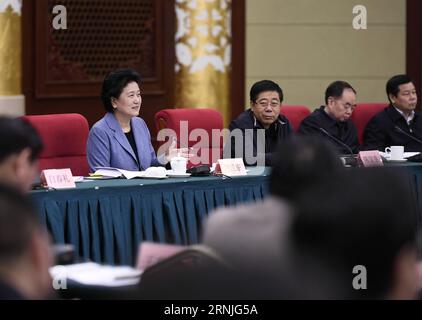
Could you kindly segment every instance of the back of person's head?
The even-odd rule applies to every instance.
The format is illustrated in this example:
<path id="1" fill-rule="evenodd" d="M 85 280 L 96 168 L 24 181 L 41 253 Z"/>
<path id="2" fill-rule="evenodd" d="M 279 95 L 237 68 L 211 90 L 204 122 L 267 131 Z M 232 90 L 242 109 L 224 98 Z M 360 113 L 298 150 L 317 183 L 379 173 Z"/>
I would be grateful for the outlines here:
<path id="1" fill-rule="evenodd" d="M 42 149 L 42 142 L 36 130 L 26 121 L 19 119 L 14 119 L 6 117 L 0 117 L 0 182 L 19 188 L 23 192 L 29 191 L 38 173 L 38 157 Z"/>
<path id="2" fill-rule="evenodd" d="M 274 91 L 278 93 L 280 100 L 280 102 L 282 102 L 284 97 L 283 95 L 283 91 L 282 90 L 278 84 L 270 80 L 262 80 L 253 84 L 253 85 L 250 90 L 250 101 L 255 103 L 260 93 L 270 91 Z"/>
<path id="3" fill-rule="evenodd" d="M 30 124 L 23 120 L 19 119 L 15 119 L 3 116 L 0 116 L 0 164 L 11 155 L 20 153 L 23 150 L 27 148 L 30 150 L 30 158 L 33 162 L 37 159 L 42 150 L 42 142 L 37 132 Z"/>
<path id="4" fill-rule="evenodd" d="M 302 192 L 312 185 L 322 179 L 327 175 L 333 172 L 344 169 L 341 161 L 332 146 L 324 140 L 313 136 L 295 136 L 281 143 L 274 155 L 273 162 L 273 166 L 269 182 L 269 190 L 271 194 L 289 200 L 294 200 Z"/>
<path id="5" fill-rule="evenodd" d="M 387 81 L 386 88 L 387 97 L 391 103 L 390 95 L 392 95 L 396 97 L 400 90 L 399 86 L 405 84 L 410 83 L 413 81 L 412 80 L 408 75 L 404 74 L 399 74 L 401 75 L 396 75 L 391 78 Z"/>
<path id="6" fill-rule="evenodd" d="M 340 99 L 343 95 L 343 91 L 347 89 L 352 90 L 356 95 L 356 92 L 354 88 L 347 82 L 338 80 L 333 82 L 326 88 L 325 95 L 325 102 L 327 105 L 328 101 L 328 97 L 332 97 L 336 99 Z"/>
<path id="7" fill-rule="evenodd" d="M 113 98 L 118 99 L 122 92 L 125 87 L 132 82 L 136 82 L 139 86 L 140 82 L 140 75 L 135 71 L 131 69 L 119 69 L 109 73 L 105 78 L 103 82 L 101 94 L 101 99 L 104 107 L 106 111 L 110 112 L 114 111 L 111 100 Z"/>
<path id="8" fill-rule="evenodd" d="M 51 265 L 52 259 L 49 249 L 48 236 L 40 224 L 38 216 L 34 207 L 28 198 L 24 195 L 11 187 L 0 185 L 0 281 L 4 282 L 11 286 L 23 296 L 27 298 L 44 298 L 48 294 L 52 284 L 48 273 L 48 269 Z"/>
<path id="9" fill-rule="evenodd" d="M 301 258 L 300 266 L 308 265 L 308 271 L 313 269 L 315 279 L 326 285 L 331 284 L 333 292 L 341 292 L 340 296 L 336 296 L 332 298 L 411 298 L 414 293 L 415 280 L 414 276 L 415 240 L 417 225 L 416 207 L 409 181 L 397 171 L 384 168 L 380 169 L 354 169 L 337 173 L 322 183 L 316 185 L 303 194 L 297 202 L 291 233 L 292 249 L 296 256 Z M 354 281 L 359 272 L 355 270 L 365 270 L 364 278 L 357 282 L 366 285 L 359 290 Z M 311 293 L 311 298 L 318 298 L 318 289 Z M 318 274 L 317 270 L 325 270 L 325 274 Z M 306 278 L 299 274 L 300 279 Z"/>

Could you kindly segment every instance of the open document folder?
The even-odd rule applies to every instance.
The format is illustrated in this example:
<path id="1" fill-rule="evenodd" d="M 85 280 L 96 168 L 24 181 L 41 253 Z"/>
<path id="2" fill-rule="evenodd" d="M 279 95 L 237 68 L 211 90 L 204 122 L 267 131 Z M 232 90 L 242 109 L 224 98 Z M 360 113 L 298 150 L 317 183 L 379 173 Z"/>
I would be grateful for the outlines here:
<path id="1" fill-rule="evenodd" d="M 143 171 L 133 171 L 125 170 L 117 168 L 105 167 L 97 167 L 95 173 L 90 177 L 99 177 L 118 178 L 122 177 L 127 179 L 140 178 L 145 178 L 162 179 L 167 178 L 167 170 L 163 167 L 151 167 Z"/>

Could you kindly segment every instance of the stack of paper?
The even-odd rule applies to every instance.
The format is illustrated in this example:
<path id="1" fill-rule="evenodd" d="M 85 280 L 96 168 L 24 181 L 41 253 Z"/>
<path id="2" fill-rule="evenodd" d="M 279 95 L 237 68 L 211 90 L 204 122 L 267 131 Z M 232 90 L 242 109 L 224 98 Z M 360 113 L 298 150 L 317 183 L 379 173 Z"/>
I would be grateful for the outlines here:
<path id="1" fill-rule="evenodd" d="M 88 263 L 84 263 L 69 265 L 58 265 L 49 269 L 50 274 L 54 280 L 60 281 L 62 283 L 68 279 L 86 285 L 111 286 L 109 287 L 134 285 L 139 283 L 142 271 L 126 266 L 106 266 L 90 262 Z"/>
<path id="2" fill-rule="evenodd" d="M 403 158 L 405 159 L 409 157 L 413 156 L 420 153 L 421 152 L 404 152 L 403 154 Z M 388 160 L 391 158 L 391 154 L 389 153 L 387 153 L 379 151 L 380 155 Z"/>
<path id="3" fill-rule="evenodd" d="M 151 167 L 143 171 L 133 171 L 125 170 L 117 168 L 105 167 L 97 167 L 97 169 L 93 176 L 103 177 L 116 178 L 124 177 L 125 179 L 141 178 L 162 179 L 167 177 L 166 173 L 166 169 L 163 167 Z"/>

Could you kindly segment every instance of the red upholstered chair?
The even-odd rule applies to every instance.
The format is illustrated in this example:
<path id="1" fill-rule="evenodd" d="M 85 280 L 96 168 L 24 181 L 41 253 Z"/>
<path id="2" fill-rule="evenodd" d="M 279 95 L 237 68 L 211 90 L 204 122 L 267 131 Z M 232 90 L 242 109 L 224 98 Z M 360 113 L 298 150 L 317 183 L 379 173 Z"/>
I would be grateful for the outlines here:
<path id="1" fill-rule="evenodd" d="M 293 127 L 294 131 L 298 131 L 300 124 L 304 118 L 308 116 L 311 112 L 306 106 L 300 105 L 282 105 L 280 111 L 280 113 L 287 117 Z"/>
<path id="2" fill-rule="evenodd" d="M 353 112 L 351 119 L 357 128 L 358 134 L 359 143 L 362 144 L 363 142 L 363 138 L 364 130 L 367 124 L 371 119 L 374 115 L 380 112 L 387 107 L 387 103 L 359 103 Z"/>
<path id="3" fill-rule="evenodd" d="M 49 169 L 53 169 L 70 168 L 74 176 L 84 176 L 88 175 L 89 171 L 86 155 L 86 145 L 89 129 L 87 120 L 81 114 L 51 114 L 49 115 L 33 115 L 23 116 L 22 119 L 28 121 L 38 132 L 44 144 L 44 148 L 40 156 L 39 161 L 40 170 Z"/>
<path id="4" fill-rule="evenodd" d="M 203 156 L 206 160 L 201 161 L 197 158 L 193 157 L 188 167 L 198 164 L 204 164 L 211 165 L 222 157 L 223 137 L 212 139 L 212 130 L 217 129 L 221 131 L 223 128 L 223 119 L 221 115 L 217 110 L 211 109 L 204 109 L 182 108 L 180 109 L 165 109 L 160 111 L 155 114 L 155 123 L 158 133 L 161 129 L 168 128 L 174 130 L 179 141 L 178 146 L 182 143 L 182 147 L 186 147 L 186 142 L 188 147 L 194 147 L 194 151 L 198 156 L 202 156 L 206 152 L 208 152 L 208 157 Z M 202 129 L 206 131 L 208 139 L 206 139 L 191 135 L 191 134 L 194 129 Z M 189 133 L 189 137 L 181 137 L 181 121 L 187 121 L 188 129 L 186 132 Z M 184 132 L 182 128 L 182 133 Z"/>

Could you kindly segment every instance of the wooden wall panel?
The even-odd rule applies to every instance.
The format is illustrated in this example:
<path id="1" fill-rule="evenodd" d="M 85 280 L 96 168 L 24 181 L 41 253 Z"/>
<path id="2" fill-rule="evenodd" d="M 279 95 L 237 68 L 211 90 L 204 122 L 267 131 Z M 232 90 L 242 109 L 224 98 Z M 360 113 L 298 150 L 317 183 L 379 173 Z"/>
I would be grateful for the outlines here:
<path id="1" fill-rule="evenodd" d="M 105 113 L 99 98 L 101 85 L 105 75 L 113 69 L 131 67 L 139 72 L 142 80 L 141 89 L 143 96 L 143 107 L 141 115 L 153 130 L 153 115 L 164 106 L 173 106 L 174 24 L 174 1 L 161 0 L 27 0 L 23 2 L 23 16 L 24 52 L 23 59 L 24 71 L 23 88 L 26 99 L 26 114 L 37 114 L 76 112 L 85 115 L 91 125 Z M 54 16 L 52 12 L 54 5 L 65 5 L 67 12 L 67 30 L 55 30 L 52 25 Z"/>
<path id="2" fill-rule="evenodd" d="M 140 73 L 142 79 L 141 90 L 143 97 L 143 106 L 140 114 L 146 121 L 153 137 L 156 135 L 153 119 L 155 113 L 161 109 L 174 107 L 174 72 L 175 52 L 174 47 L 175 23 L 174 0 L 24 0 L 23 6 L 23 92 L 26 98 L 26 114 L 42 114 L 75 112 L 83 114 L 91 125 L 103 116 L 104 112 L 99 96 L 103 78 L 108 71 L 122 67 L 132 67 Z M 232 118 L 236 117 L 244 108 L 245 58 L 245 0 L 232 0 L 232 31 L 233 37 L 231 95 Z M 54 30 L 52 26 L 53 17 L 52 10 L 56 4 L 64 5 L 67 10 L 67 30 Z"/>
<path id="3" fill-rule="evenodd" d="M 419 110 L 421 110 L 422 100 L 422 1 L 418 0 L 407 0 L 407 34 L 406 38 L 407 42 L 406 55 L 406 68 L 407 72 L 414 81 L 418 94 L 418 102 Z"/>
<path id="4" fill-rule="evenodd" d="M 246 16 L 246 7 L 245 0 L 232 0 L 232 56 L 231 89 L 231 119 L 235 119 L 241 113 L 245 110 L 245 70 L 246 66 L 245 59 L 245 54 L 246 46 L 245 42 Z"/>

